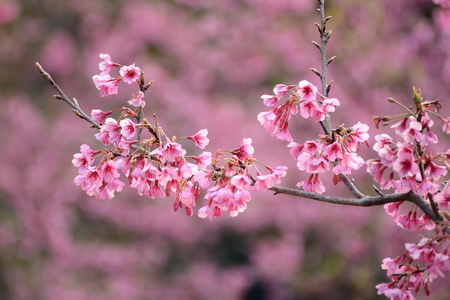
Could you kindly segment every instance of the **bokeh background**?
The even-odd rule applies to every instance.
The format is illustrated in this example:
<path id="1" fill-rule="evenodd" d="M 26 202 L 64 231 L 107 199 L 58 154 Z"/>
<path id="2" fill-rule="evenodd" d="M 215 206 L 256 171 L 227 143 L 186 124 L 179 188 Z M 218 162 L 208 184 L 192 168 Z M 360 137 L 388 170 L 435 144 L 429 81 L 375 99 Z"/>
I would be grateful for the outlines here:
<path id="1" fill-rule="evenodd" d="M 360 208 L 342 207 L 268 193 L 255 193 L 247 211 L 234 218 L 224 217 L 210 221 L 172 211 L 172 199 L 145 199 L 129 187 L 111 200 L 98 200 L 87 196 L 72 182 L 78 171 L 71 165 L 72 156 L 83 142 L 97 150 L 102 146 L 93 138 L 94 130 L 73 114 L 67 105 L 50 97 L 54 92 L 34 67 L 38 60 L 70 97 L 75 97 L 87 113 L 94 107 L 106 110 L 121 107 L 130 97 L 131 87 L 122 86 L 118 95 L 102 99 L 92 83 L 92 76 L 98 73 L 99 53 L 109 53 L 114 61 L 124 64 L 135 63 L 143 69 L 147 80 L 155 80 L 146 96 L 148 116 L 156 112 L 160 123 L 170 135 L 187 136 L 207 127 L 211 141 L 208 151 L 237 147 L 244 137 L 252 137 L 256 157 L 273 166 L 288 165 L 291 172 L 282 184 L 291 187 L 308 176 L 297 171 L 284 142 L 272 139 L 256 121 L 257 113 L 265 110 L 259 95 L 270 93 L 276 83 L 295 84 L 305 78 L 319 86 L 319 80 L 308 68 L 320 68 L 318 51 L 310 41 L 319 39 L 314 23 L 318 21 L 315 0 L 26 0 L 0 0 L 0 299 L 109 299 L 299 299 L 381 299 L 373 286 L 388 280 L 379 264 L 385 256 L 395 257 L 404 251 L 404 242 L 416 242 L 421 236 L 398 228 L 381 208 Z M 329 79 L 334 81 L 330 96 L 339 98 L 342 105 L 331 120 L 350 126 L 359 121 L 370 124 L 372 134 L 377 134 L 370 117 L 402 111 L 385 100 L 390 96 L 409 106 L 413 86 L 421 88 L 426 99 L 442 98 L 445 112 L 450 92 L 450 13 L 440 9 L 429 0 L 327 1 L 327 13 L 333 17 L 328 26 L 333 32 L 328 49 L 329 56 L 338 55 L 329 68 Z M 314 138 L 321 133 L 318 125 L 297 116 L 290 123 L 292 136 L 298 142 Z M 448 299 L 449 285 L 445 279 L 436 281 L 429 299 Z M 363 192 L 373 193 L 370 179 L 363 170 L 353 176 Z M 328 178 L 327 185 L 332 195 L 350 196 L 343 188 L 334 188 Z M 448 149 L 449 140 L 442 137 L 440 146 Z M 374 155 L 369 149 L 363 153 L 366 159 Z"/>

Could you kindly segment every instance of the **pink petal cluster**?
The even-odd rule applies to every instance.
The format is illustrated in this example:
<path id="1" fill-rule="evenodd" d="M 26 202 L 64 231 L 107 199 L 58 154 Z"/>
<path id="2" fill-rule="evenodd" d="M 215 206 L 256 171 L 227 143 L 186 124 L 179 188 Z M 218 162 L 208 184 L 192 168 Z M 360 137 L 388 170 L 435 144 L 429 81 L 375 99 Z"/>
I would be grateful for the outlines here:
<path id="1" fill-rule="evenodd" d="M 135 66 L 135 64 L 131 64 L 133 65 L 126 66 L 122 66 L 119 71 L 119 72 L 122 77 L 123 81 L 129 84 L 131 84 L 137 81 L 139 78 L 141 74 L 141 72 L 140 68 Z"/>
<path id="2" fill-rule="evenodd" d="M 318 173 L 324 173 L 330 170 L 336 175 L 342 174 L 349 175 L 353 170 L 357 170 L 364 165 L 364 160 L 356 154 L 360 149 L 362 144 L 366 143 L 369 138 L 368 130 L 368 126 L 359 122 L 350 128 L 341 127 L 336 132 L 334 142 L 325 136 L 320 139 L 312 141 L 308 141 L 300 145 L 294 142 L 289 143 L 287 147 L 291 148 L 290 153 L 297 161 L 297 166 L 299 170 L 312 174 L 308 179 L 297 183 L 297 187 L 309 192 L 322 194 L 326 190 L 324 185 L 318 177 Z"/>
<path id="3" fill-rule="evenodd" d="M 145 107 L 146 103 L 144 99 L 143 100 L 144 94 L 142 91 L 139 91 L 137 94 L 133 95 L 133 98 L 127 102 L 129 104 L 136 107 Z"/>
<path id="4" fill-rule="evenodd" d="M 209 139 L 207 138 L 208 130 L 206 129 L 202 129 L 194 135 L 187 138 L 193 141 L 195 145 L 201 149 L 204 149 L 209 143 Z"/>
<path id="5" fill-rule="evenodd" d="M 288 123 L 292 115 L 296 115 L 300 111 L 301 116 L 306 119 L 312 117 L 317 121 L 322 121 L 329 113 L 334 112 L 336 106 L 340 105 L 339 101 L 335 98 L 328 99 L 319 94 L 316 86 L 305 80 L 301 80 L 297 86 L 289 86 L 281 84 L 276 85 L 274 89 L 274 95 L 261 95 L 264 104 L 272 110 L 258 114 L 258 120 L 263 127 L 272 135 L 281 140 L 292 141 L 292 138 L 288 130 Z M 291 95 L 287 99 L 282 101 L 288 91 L 291 91 Z M 316 100 L 319 95 L 320 100 Z"/>
<path id="6" fill-rule="evenodd" d="M 387 270 L 387 274 L 391 281 L 390 283 L 383 283 L 376 286 L 379 295 L 384 295 L 391 299 L 414 299 L 413 292 L 417 293 L 420 289 L 424 289 L 428 296 L 430 292 L 430 285 L 437 277 L 445 277 L 443 271 L 450 271 L 450 258 L 448 249 L 449 243 L 449 238 L 448 236 L 443 239 L 435 240 L 427 238 L 422 238 L 417 244 L 407 243 L 405 245 L 406 251 L 400 256 L 394 259 L 386 258 L 383 260 L 382 269 Z M 440 248 L 446 249 L 443 252 Z"/>
<path id="7" fill-rule="evenodd" d="M 433 121 L 429 119 L 427 111 L 417 117 L 407 116 L 392 126 L 399 137 L 398 141 L 386 134 L 379 135 L 375 136 L 376 142 L 372 148 L 378 153 L 379 158 L 367 161 L 368 171 L 379 184 L 382 189 L 393 189 L 395 193 L 405 193 L 411 191 L 421 196 L 425 199 L 434 201 L 444 209 L 448 208 L 445 194 L 446 190 L 440 191 L 439 179 L 446 177 L 448 173 L 447 167 L 438 164 L 439 159 L 440 160 L 447 155 L 444 153 L 435 153 L 427 152 L 425 146 L 436 143 L 438 139 L 430 129 L 433 125 Z M 418 218 L 415 212 L 410 212 L 401 216 L 398 212 L 394 213 L 387 211 L 394 219 L 399 226 L 411 230 L 417 230 L 430 229 L 434 228 L 434 223 L 425 216 Z M 386 210 L 392 205 L 385 205 Z M 421 151 L 420 156 L 417 151 Z"/>
<path id="8" fill-rule="evenodd" d="M 119 83 L 121 79 L 119 78 L 115 79 L 113 78 L 108 74 L 104 75 L 94 75 L 93 78 L 94 83 L 97 89 L 100 90 L 101 96 L 103 97 L 115 94 L 118 94 L 118 83 Z"/>

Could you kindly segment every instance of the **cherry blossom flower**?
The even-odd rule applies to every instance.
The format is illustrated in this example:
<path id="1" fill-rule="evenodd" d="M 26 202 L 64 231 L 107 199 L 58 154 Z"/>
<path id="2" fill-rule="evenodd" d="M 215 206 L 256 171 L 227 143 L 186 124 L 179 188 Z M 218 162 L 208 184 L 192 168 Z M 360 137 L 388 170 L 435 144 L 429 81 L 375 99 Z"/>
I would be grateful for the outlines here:
<path id="1" fill-rule="evenodd" d="M 136 134 L 136 125 L 131 119 L 127 118 L 123 119 L 122 119 L 119 124 L 121 128 L 120 132 L 122 136 L 123 136 L 128 139 L 129 139 L 133 138 Z"/>
<path id="2" fill-rule="evenodd" d="M 211 220 L 213 219 L 214 215 L 213 211 L 209 205 L 206 205 L 202 207 L 198 210 L 198 217 L 202 218 L 206 218 L 207 217 Z"/>
<path id="3" fill-rule="evenodd" d="M 322 104 L 322 110 L 327 112 L 329 113 L 333 113 L 335 110 L 336 106 L 340 106 L 340 103 L 338 99 L 336 98 L 328 98 L 324 100 Z"/>
<path id="4" fill-rule="evenodd" d="M 117 144 L 119 143 L 122 136 L 119 132 L 122 128 L 118 125 L 116 120 L 112 118 L 107 118 L 104 125 L 101 126 L 100 131 L 99 133 L 95 134 L 96 139 L 103 143 L 104 145 Z"/>
<path id="5" fill-rule="evenodd" d="M 403 178 L 407 176 L 414 176 L 418 173 L 420 172 L 419 167 L 415 161 L 414 162 L 414 157 L 415 156 L 406 154 L 407 155 L 398 156 L 393 165 L 393 167 L 394 171 L 398 172 L 400 177 Z"/>
<path id="6" fill-rule="evenodd" d="M 303 150 L 308 153 L 313 155 L 317 152 L 322 148 L 318 141 L 306 141 L 303 145 Z"/>
<path id="7" fill-rule="evenodd" d="M 434 200 L 444 209 L 448 209 L 450 206 L 450 187 L 447 185 L 443 191 L 435 195 Z"/>
<path id="8" fill-rule="evenodd" d="M 129 104 L 136 107 L 145 107 L 146 103 L 144 99 L 143 100 L 144 94 L 142 91 L 139 91 L 137 94 L 133 95 L 133 98 L 127 102 Z"/>
<path id="9" fill-rule="evenodd" d="M 93 109 L 91 112 L 91 118 L 95 121 L 100 124 L 104 122 L 105 118 L 111 114 L 112 112 L 113 111 L 105 112 L 104 112 L 99 109 Z"/>
<path id="10" fill-rule="evenodd" d="M 251 146 L 252 140 L 251 138 L 244 138 L 239 148 L 236 149 L 232 151 L 232 155 L 233 154 L 237 156 L 239 160 L 243 161 L 246 159 L 251 158 L 253 153 L 254 153 L 254 149 L 252 145 Z"/>
<path id="11" fill-rule="evenodd" d="M 442 128 L 443 132 L 447 133 L 445 134 L 450 134 L 450 117 L 442 118 L 444 117 L 439 117 L 439 118 L 442 123 Z"/>
<path id="12" fill-rule="evenodd" d="M 326 190 L 320 179 L 318 178 L 318 174 L 312 174 L 308 179 L 297 183 L 296 186 L 303 189 L 304 191 L 313 193 L 322 194 Z"/>
<path id="13" fill-rule="evenodd" d="M 265 105 L 270 108 L 273 108 L 277 106 L 278 98 L 276 95 L 265 95 L 267 94 L 263 95 L 262 94 L 261 98 L 263 101 L 264 105 Z"/>
<path id="14" fill-rule="evenodd" d="M 422 132 L 421 134 L 422 126 L 419 122 L 418 123 L 414 117 L 410 116 L 408 119 L 409 121 L 408 125 L 404 131 L 401 134 L 405 141 L 409 143 L 413 143 L 414 141 L 418 141 L 420 142 L 422 138 Z"/>
<path id="15" fill-rule="evenodd" d="M 206 169 L 206 167 L 210 165 L 212 162 L 212 154 L 209 152 L 203 152 L 200 156 L 196 157 L 192 157 L 196 162 L 198 167 Z"/>
<path id="16" fill-rule="evenodd" d="M 97 89 L 100 90 L 100 93 L 102 97 L 109 96 L 109 95 L 118 94 L 118 83 L 119 83 L 121 79 L 120 78 L 116 79 L 114 79 L 109 75 L 94 75 L 92 78 Z"/>
<path id="17" fill-rule="evenodd" d="M 306 119 L 313 116 L 316 121 L 321 121 L 325 118 L 326 114 L 315 100 L 305 100 L 307 101 L 302 101 L 300 104 L 300 113 L 302 117 Z"/>
<path id="18" fill-rule="evenodd" d="M 323 152 L 323 156 L 329 160 L 329 161 L 333 162 L 337 159 L 344 159 L 343 150 L 340 144 L 336 141 L 331 144 L 326 146 L 325 150 Z"/>
<path id="19" fill-rule="evenodd" d="M 141 74 L 141 71 L 139 67 L 136 67 L 134 63 L 132 65 L 126 66 L 122 66 L 119 71 L 119 72 L 123 79 L 123 81 L 129 84 L 135 83 L 137 79 L 138 80 Z"/>
<path id="20" fill-rule="evenodd" d="M 92 151 L 89 145 L 83 144 L 80 148 L 81 153 L 77 153 L 73 155 L 74 159 L 73 158 L 72 163 L 75 167 L 79 168 L 79 172 L 80 174 L 84 172 L 89 166 L 91 166 L 94 161 L 94 156 L 96 152 Z"/>
<path id="21" fill-rule="evenodd" d="M 116 65 L 111 60 L 111 58 L 109 54 L 105 54 L 101 53 L 99 56 L 105 61 L 100 62 L 99 64 L 99 68 L 101 71 L 100 75 L 105 75 L 109 74 L 112 67 Z"/>
<path id="22" fill-rule="evenodd" d="M 118 173 L 117 166 L 116 162 L 113 160 L 108 160 L 108 161 L 101 164 L 100 169 L 100 173 L 104 181 L 108 183 L 112 182 L 116 179 L 120 177 L 120 174 Z"/>
<path id="23" fill-rule="evenodd" d="M 378 152 L 379 150 L 384 148 L 391 143 L 392 143 L 393 139 L 392 137 L 391 137 L 387 134 L 382 134 L 374 136 L 376 141 L 378 141 L 373 145 L 373 149 Z"/>
<path id="24" fill-rule="evenodd" d="M 166 162 L 168 159 L 173 161 L 177 158 L 186 154 L 186 151 L 182 148 L 180 144 L 176 143 L 167 143 L 162 147 L 160 147 L 152 151 L 151 155 L 156 155 L 162 162 Z"/>
<path id="25" fill-rule="evenodd" d="M 303 80 L 299 82 L 299 88 L 298 93 L 301 99 L 302 100 L 311 101 L 315 101 L 317 92 L 317 87 L 305 80 Z"/>
<path id="26" fill-rule="evenodd" d="M 400 205 L 404 202 L 395 202 L 393 203 L 388 203 L 384 205 L 384 208 L 387 214 L 394 218 L 396 218 L 399 214 L 399 209 Z"/>
<path id="27" fill-rule="evenodd" d="M 261 190 L 263 191 L 268 189 L 275 185 L 276 179 L 273 175 L 269 174 L 265 175 L 259 175 L 256 177 L 256 181 L 254 185 L 253 190 Z"/>
<path id="28" fill-rule="evenodd" d="M 191 140 L 192 140 L 197 147 L 201 149 L 204 149 L 209 143 L 209 139 L 207 138 L 208 130 L 206 129 L 202 129 L 194 135 L 187 138 Z"/>
<path id="29" fill-rule="evenodd" d="M 231 185 L 232 185 L 238 189 L 238 190 L 249 189 L 251 185 L 251 181 L 249 177 L 247 175 L 241 174 L 233 177 L 230 181 Z"/>
<path id="30" fill-rule="evenodd" d="M 391 126 L 391 128 L 394 128 L 396 133 L 399 135 L 403 135 L 402 134 L 406 129 L 407 131 L 408 125 L 408 118 L 405 118 L 401 120 L 403 121 L 398 122 Z"/>
<path id="31" fill-rule="evenodd" d="M 290 155 L 296 159 L 297 159 L 304 147 L 304 144 L 298 144 L 294 142 L 290 142 L 287 146 L 287 147 L 291 148 L 290 151 Z"/>
<path id="32" fill-rule="evenodd" d="M 340 160 L 338 165 L 335 166 L 332 170 L 332 172 L 336 175 L 342 174 L 347 175 L 351 174 L 351 169 L 355 170 L 359 169 L 363 164 L 364 166 L 364 160 L 359 156 L 354 153 L 349 153 L 345 154 L 343 159 Z"/>
<path id="33" fill-rule="evenodd" d="M 418 185 L 417 191 L 420 196 L 425 196 L 429 193 L 432 194 L 436 193 L 439 188 L 439 185 L 435 183 L 432 182 L 426 178 Z"/>

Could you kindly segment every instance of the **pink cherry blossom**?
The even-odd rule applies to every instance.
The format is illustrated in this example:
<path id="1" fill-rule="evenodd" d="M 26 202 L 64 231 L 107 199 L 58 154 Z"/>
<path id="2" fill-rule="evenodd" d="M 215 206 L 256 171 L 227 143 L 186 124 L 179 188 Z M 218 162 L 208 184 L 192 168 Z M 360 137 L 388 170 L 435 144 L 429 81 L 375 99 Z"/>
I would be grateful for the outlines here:
<path id="1" fill-rule="evenodd" d="M 298 93 L 300 97 L 301 100 L 312 101 L 316 101 L 317 87 L 305 80 L 303 80 L 299 82 L 299 88 Z"/>
<path id="2" fill-rule="evenodd" d="M 134 62 L 132 65 L 126 66 L 122 66 L 119 71 L 119 72 L 123 79 L 123 81 L 129 84 L 135 83 L 137 79 L 138 80 L 141 74 L 141 71 L 139 67 L 135 67 L 135 66 Z"/>
<path id="3" fill-rule="evenodd" d="M 112 112 L 113 111 L 105 112 L 104 112 L 99 109 L 93 109 L 91 112 L 91 118 L 95 121 L 100 124 L 104 122 L 105 118 L 111 114 Z"/>
<path id="4" fill-rule="evenodd" d="M 426 133 L 422 135 L 422 143 L 425 145 L 437 144 L 438 142 L 438 138 L 428 127 L 426 130 Z"/>
<path id="5" fill-rule="evenodd" d="M 202 207 L 198 210 L 198 217 L 202 218 L 206 218 L 207 217 L 211 220 L 213 219 L 214 215 L 213 211 L 209 205 L 206 205 Z"/>
<path id="6" fill-rule="evenodd" d="M 411 116 L 407 119 L 409 120 L 408 125 L 404 131 L 401 134 L 405 141 L 409 143 L 413 143 L 414 141 L 418 141 L 420 142 L 422 138 L 422 132 L 421 134 L 422 126 L 419 122 L 418 123 L 414 117 Z"/>
<path id="7" fill-rule="evenodd" d="M 391 128 L 394 128 L 396 133 L 399 135 L 402 135 L 403 132 L 408 129 L 408 118 L 405 118 L 401 120 L 403 121 L 398 122 L 391 126 Z"/>
<path id="8" fill-rule="evenodd" d="M 110 183 L 114 181 L 116 179 L 120 177 L 120 174 L 118 173 L 117 166 L 116 162 L 113 160 L 108 160 L 108 161 L 101 164 L 100 169 L 100 173 L 102 177 L 105 182 Z"/>
<path id="9" fill-rule="evenodd" d="M 82 189 L 83 190 L 89 195 L 94 195 L 95 189 L 98 189 L 102 184 L 103 179 L 102 179 L 101 175 L 97 169 L 93 167 L 89 167 L 86 171 L 79 175 L 75 177 L 74 181 L 76 185 L 80 185 Z"/>
<path id="10" fill-rule="evenodd" d="M 399 209 L 400 205 L 404 202 L 395 202 L 393 203 L 388 203 L 384 205 L 384 208 L 387 214 L 394 218 L 396 218 L 399 214 Z"/>
<path id="11" fill-rule="evenodd" d="M 444 190 L 439 193 L 435 195 L 434 200 L 444 209 L 448 209 L 450 206 L 450 187 L 447 185 Z"/>
<path id="12" fill-rule="evenodd" d="M 73 155 L 74 159 L 73 158 L 72 163 L 75 167 L 79 168 L 79 172 L 80 174 L 84 172 L 89 166 L 91 166 L 94 161 L 94 157 L 95 153 L 90 147 L 89 145 L 83 144 L 80 148 L 81 153 L 77 153 Z"/>
<path id="13" fill-rule="evenodd" d="M 243 190 L 244 189 L 248 190 L 249 189 L 251 185 L 251 181 L 249 177 L 247 175 L 241 174 L 233 177 L 230 181 L 231 184 L 239 190 Z"/>
<path id="14" fill-rule="evenodd" d="M 339 161 L 339 164 L 335 166 L 332 170 L 332 172 L 336 175 L 343 174 L 347 175 L 351 174 L 351 169 L 355 170 L 359 169 L 363 164 L 364 166 L 364 160 L 359 156 L 354 153 L 349 153 L 344 155 L 344 158 Z"/>
<path id="15" fill-rule="evenodd" d="M 376 141 L 378 141 L 373 145 L 373 149 L 378 152 L 380 149 L 384 148 L 391 143 L 392 143 L 393 139 L 392 137 L 391 137 L 387 134 L 382 134 L 374 136 Z"/>
<path id="16" fill-rule="evenodd" d="M 207 188 L 209 185 L 211 180 L 212 172 L 206 172 L 200 171 L 195 174 L 194 175 L 193 180 L 199 183 L 200 187 L 205 188 Z"/>
<path id="17" fill-rule="evenodd" d="M 324 100 L 322 104 L 322 110 L 328 112 L 328 113 L 332 113 L 334 112 L 336 107 L 341 105 L 338 99 L 336 98 L 328 98 Z"/>
<path id="18" fill-rule="evenodd" d="M 209 143 L 209 139 L 207 138 L 208 130 L 206 129 L 202 129 L 194 135 L 187 138 L 193 141 L 195 145 L 201 149 L 204 149 Z"/>
<path id="19" fill-rule="evenodd" d="M 100 75 L 105 75 L 109 74 L 112 67 L 116 65 L 111 60 L 111 58 L 109 54 L 104 54 L 102 53 L 99 55 L 103 60 L 105 60 L 100 63 L 99 64 L 99 68 L 101 71 Z"/>
<path id="20" fill-rule="evenodd" d="M 386 147 L 382 147 L 384 148 L 379 149 L 378 153 L 380 157 L 381 161 L 382 164 L 387 167 L 392 167 L 394 162 L 396 158 L 396 152 L 391 149 L 392 148 Z"/>
<path id="21" fill-rule="evenodd" d="M 367 172 L 374 178 L 375 182 L 381 183 L 384 182 L 383 174 L 387 167 L 382 164 L 379 159 L 371 159 L 366 162 L 367 164 Z"/>
<path id="22" fill-rule="evenodd" d="M 278 101 L 278 97 L 275 95 L 265 95 L 267 94 L 263 95 L 262 94 L 261 98 L 263 101 L 264 105 L 265 105 L 270 108 L 273 108 L 277 106 Z"/>
<path id="23" fill-rule="evenodd" d="M 144 99 L 143 100 L 144 94 L 142 91 L 140 91 L 136 94 L 134 94 L 132 99 L 127 102 L 129 104 L 136 107 L 145 107 L 146 103 Z"/>
<path id="24" fill-rule="evenodd" d="M 291 148 L 290 151 L 290 155 L 296 159 L 297 159 L 304 147 L 304 144 L 298 144 L 294 142 L 290 142 L 287 146 L 287 147 Z"/>
<path id="25" fill-rule="evenodd" d="M 297 183 L 296 186 L 303 189 L 304 191 L 313 193 L 322 194 L 326 190 L 320 179 L 318 178 L 318 174 L 312 174 L 308 179 Z"/>
<path id="26" fill-rule="evenodd" d="M 306 141 L 303 145 L 303 150 L 308 153 L 313 155 L 317 153 L 322 148 L 318 141 Z"/>
<path id="27" fill-rule="evenodd" d="M 196 157 L 192 157 L 196 162 L 198 167 L 206 169 L 206 167 L 210 165 L 212 162 L 212 154 L 209 152 L 203 152 L 200 156 Z"/>
<path id="28" fill-rule="evenodd" d="M 443 132 L 447 133 L 445 134 L 450 134 L 450 117 L 442 118 L 444 117 L 439 117 L 440 121 L 441 119 L 442 124 L 442 128 Z"/>
<path id="29" fill-rule="evenodd" d="M 162 162 L 166 162 L 168 160 L 172 160 L 172 161 L 181 156 L 183 156 L 186 154 L 186 150 L 183 149 L 180 144 L 172 142 L 168 142 L 170 143 L 165 143 L 163 147 L 160 147 L 152 151 L 152 154 L 157 156 Z"/>
<path id="30" fill-rule="evenodd" d="M 306 119 L 310 117 L 314 117 L 317 121 L 322 121 L 325 117 L 326 115 L 322 109 L 319 105 L 315 100 L 305 100 L 307 101 L 302 101 L 300 104 L 300 113 L 302 117 Z"/>
<path id="31" fill-rule="evenodd" d="M 136 125 L 131 119 L 127 118 L 123 119 L 122 119 L 119 124 L 121 128 L 120 132 L 125 138 L 129 139 L 133 138 L 136 134 Z"/>
<path id="32" fill-rule="evenodd" d="M 118 94 L 118 83 L 119 83 L 121 79 L 120 78 L 116 79 L 114 79 L 109 75 L 94 75 L 92 78 L 97 89 L 100 90 L 100 93 L 102 97 L 109 96 L 109 95 Z"/>
<path id="33" fill-rule="evenodd" d="M 414 160 L 414 156 L 406 154 L 407 155 L 400 156 L 396 159 L 393 165 L 393 167 L 394 171 L 398 172 L 400 177 L 403 178 L 407 176 L 414 176 L 419 173 L 420 170 L 418 165 L 417 164 Z"/>
<path id="34" fill-rule="evenodd" d="M 369 134 L 366 132 L 369 130 L 369 126 L 360 122 L 356 123 L 358 124 L 353 125 L 351 134 L 353 138 L 356 142 L 361 143 L 367 141 L 369 138 Z"/>
<path id="35" fill-rule="evenodd" d="M 340 144 L 336 141 L 331 144 L 326 146 L 325 150 L 323 152 L 323 156 L 329 160 L 329 161 L 333 162 L 337 159 L 344 159 L 343 150 Z"/>
<path id="36" fill-rule="evenodd" d="M 251 146 L 252 140 L 251 138 L 244 138 L 239 148 L 236 149 L 232 151 L 232 154 L 236 155 L 241 161 L 244 161 L 246 159 L 251 158 L 252 154 L 254 153 L 254 149 L 252 145 Z"/>
<path id="37" fill-rule="evenodd" d="M 256 177 L 256 181 L 253 188 L 255 191 L 258 190 L 266 190 L 270 188 L 274 185 L 275 185 L 276 179 L 273 175 L 269 174 L 265 175 L 259 175 Z"/>
<path id="38" fill-rule="evenodd" d="M 436 193 L 439 188 L 439 185 L 435 183 L 432 182 L 426 178 L 418 185 L 417 191 L 420 196 L 425 196 L 429 193 L 432 194 Z"/>
<path id="39" fill-rule="evenodd" d="M 115 144 L 115 145 L 119 143 L 122 136 L 119 132 L 121 128 L 117 123 L 116 119 L 110 118 L 105 119 L 105 124 L 101 126 L 100 131 L 99 133 L 95 134 L 96 139 L 103 143 L 105 145 Z"/>

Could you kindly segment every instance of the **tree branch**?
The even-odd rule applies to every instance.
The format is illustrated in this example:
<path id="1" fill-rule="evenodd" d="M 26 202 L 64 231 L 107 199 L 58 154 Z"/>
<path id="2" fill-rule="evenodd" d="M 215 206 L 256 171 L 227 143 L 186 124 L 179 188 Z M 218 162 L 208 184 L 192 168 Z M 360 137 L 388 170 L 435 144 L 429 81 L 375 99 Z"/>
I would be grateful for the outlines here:
<path id="1" fill-rule="evenodd" d="M 329 203 L 343 205 L 352 206 L 367 207 L 383 205 L 388 203 L 403 202 L 410 202 L 416 205 L 432 220 L 437 224 L 443 223 L 443 219 L 439 214 L 435 214 L 429 203 L 428 203 L 420 196 L 410 191 L 406 193 L 397 193 L 380 196 L 369 196 L 360 194 L 364 196 L 358 199 L 341 198 L 307 192 L 300 190 L 277 186 L 274 186 L 269 189 L 277 194 L 282 194 Z M 443 230 L 445 233 L 450 234 L 450 227 L 446 226 Z"/>
<path id="2" fill-rule="evenodd" d="M 72 102 L 64 93 L 52 78 L 42 67 L 37 61 L 36 65 L 39 71 L 42 75 L 52 86 L 58 93 L 59 95 L 52 96 L 57 99 L 62 100 L 72 107 L 74 113 L 79 117 L 87 121 L 94 127 L 98 129 L 100 129 L 100 125 L 96 122 L 83 111 L 78 104 L 75 98 L 74 98 Z"/>

